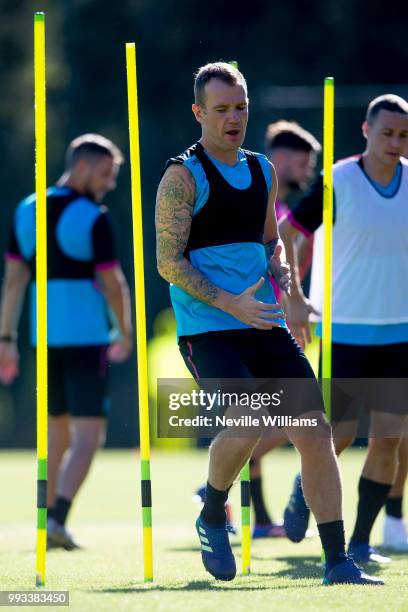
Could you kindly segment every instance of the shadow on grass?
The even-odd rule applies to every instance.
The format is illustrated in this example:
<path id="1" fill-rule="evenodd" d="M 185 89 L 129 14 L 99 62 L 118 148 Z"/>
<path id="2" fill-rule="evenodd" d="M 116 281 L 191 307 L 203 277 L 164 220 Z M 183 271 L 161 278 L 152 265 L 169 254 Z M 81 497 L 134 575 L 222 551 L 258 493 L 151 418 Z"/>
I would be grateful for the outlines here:
<path id="1" fill-rule="evenodd" d="M 163 584 L 147 584 L 142 586 L 115 588 L 101 589 L 95 589 L 88 592 L 97 593 L 138 593 L 161 592 L 199 591 L 211 591 L 215 592 L 222 591 L 254 591 L 269 590 L 267 586 L 257 586 L 257 585 L 234 583 L 231 581 L 231 586 L 221 586 L 222 583 L 213 581 L 194 580 L 186 584 L 176 585 L 172 586 Z"/>
<path id="2" fill-rule="evenodd" d="M 213 580 L 194 580 L 187 583 L 172 586 L 164 584 L 154 584 L 156 583 L 118 588 L 96 589 L 92 590 L 93 593 L 129 593 L 170 592 L 195 591 L 210 591 L 214 592 L 221 591 L 240 591 L 244 592 L 257 591 L 267 591 L 277 589 L 281 590 L 297 588 L 308 589 L 317 586 L 313 584 L 299 584 L 296 580 L 303 579 L 307 579 L 322 578 L 322 568 L 318 557 L 285 557 L 276 557 L 275 561 L 283 561 L 290 566 L 278 572 L 273 571 L 265 573 L 259 572 L 255 572 L 245 578 L 238 575 L 235 582 L 225 583 Z M 276 580 L 278 578 L 292 578 L 294 584 L 284 585 Z M 266 585 L 259 585 L 256 581 L 265 578 L 270 578 L 270 584 Z M 242 580 L 249 581 L 243 585 Z M 268 559 L 260 558 L 259 559 L 268 561 Z"/>
<path id="3" fill-rule="evenodd" d="M 310 589 L 316 586 L 313 584 L 292 584 L 288 585 L 276 584 L 273 579 L 276 578 L 277 574 L 267 574 L 255 573 L 245 578 L 249 584 L 231 582 L 229 586 L 220 586 L 224 583 L 213 581 L 203 581 L 195 580 L 186 584 L 170 586 L 154 584 L 147 584 L 142 586 L 88 590 L 89 593 L 119 594 L 143 593 L 158 592 L 204 591 L 213 592 L 225 591 L 232 592 L 238 591 L 242 592 L 280 590 L 289 590 L 295 588 Z M 251 582 L 251 578 L 255 579 L 258 577 L 267 577 L 271 578 L 271 583 L 267 585 L 258 585 Z"/>
<path id="4" fill-rule="evenodd" d="M 268 576 L 277 578 L 281 577 L 298 579 L 321 578 L 323 572 L 320 558 L 316 556 L 279 556 L 267 558 L 253 554 L 250 559 L 254 560 L 267 562 L 270 561 L 277 561 L 286 563 L 288 566 L 278 571 L 270 570 L 272 571 L 267 573 L 255 572 L 252 575 L 265 577 Z"/>
<path id="5" fill-rule="evenodd" d="M 323 578 L 323 569 L 321 559 L 316 556 L 277 556 L 269 559 L 255 555 L 251 555 L 251 559 L 268 562 L 269 560 L 287 563 L 287 567 L 279 571 L 273 571 L 265 573 L 257 572 L 253 572 L 253 576 L 265 577 L 269 576 L 279 578 L 292 578 L 297 580 L 302 579 Z M 369 575 L 375 575 L 380 574 L 384 568 L 390 566 L 387 564 L 383 565 L 373 564 L 363 564 L 359 563 Z"/>

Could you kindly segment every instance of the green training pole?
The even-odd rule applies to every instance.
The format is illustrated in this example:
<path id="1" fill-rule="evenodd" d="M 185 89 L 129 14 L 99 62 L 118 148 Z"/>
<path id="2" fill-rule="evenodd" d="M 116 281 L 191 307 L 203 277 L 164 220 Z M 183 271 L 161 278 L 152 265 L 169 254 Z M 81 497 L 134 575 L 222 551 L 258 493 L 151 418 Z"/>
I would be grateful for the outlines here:
<path id="1" fill-rule="evenodd" d="M 327 77 L 324 81 L 323 155 L 323 221 L 324 243 L 324 278 L 322 324 L 322 388 L 325 410 L 327 418 L 331 423 L 332 385 L 332 270 L 333 215 L 333 172 L 334 150 L 334 77 Z M 326 562 L 323 550 L 322 552 L 322 563 Z"/>
<path id="2" fill-rule="evenodd" d="M 153 550 L 152 527 L 152 505 L 150 463 L 150 445 L 147 360 L 146 319 L 143 232 L 140 163 L 138 102 L 136 62 L 136 48 L 135 43 L 126 43 L 126 59 L 130 155 L 133 243 L 135 286 L 136 323 L 137 331 L 136 337 L 138 378 L 141 475 L 141 493 L 143 537 L 144 579 L 148 583 L 153 580 Z"/>
<path id="3" fill-rule="evenodd" d="M 251 565 L 250 548 L 251 535 L 250 532 L 250 471 L 249 460 L 241 471 L 240 477 L 241 491 L 241 535 L 242 557 L 242 575 L 245 576 L 250 574 L 250 563 Z"/>
<path id="4" fill-rule="evenodd" d="M 48 445 L 48 390 L 47 339 L 47 248 L 46 185 L 46 69 L 45 46 L 45 13 L 39 12 L 34 14 L 34 87 L 35 109 L 35 168 L 36 212 L 36 278 L 37 344 L 36 352 L 37 358 L 37 474 L 37 533 L 36 556 L 36 587 L 44 587 L 46 578 L 47 504 L 47 467 Z"/>
<path id="5" fill-rule="evenodd" d="M 322 325 L 322 368 L 323 396 L 327 418 L 331 421 L 331 387 L 332 365 L 332 253 L 333 231 L 333 170 L 334 148 L 334 77 L 327 77 L 324 82 L 324 103 L 323 158 L 323 220 L 324 242 L 324 279 Z"/>

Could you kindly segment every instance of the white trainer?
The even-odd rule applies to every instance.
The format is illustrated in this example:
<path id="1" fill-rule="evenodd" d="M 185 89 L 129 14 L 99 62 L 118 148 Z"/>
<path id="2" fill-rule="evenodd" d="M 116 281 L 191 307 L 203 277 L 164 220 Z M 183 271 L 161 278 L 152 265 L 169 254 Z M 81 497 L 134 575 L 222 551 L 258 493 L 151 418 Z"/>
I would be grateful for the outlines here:
<path id="1" fill-rule="evenodd" d="M 407 527 L 404 522 L 404 520 L 386 515 L 385 518 L 383 530 L 383 546 L 389 549 L 399 552 L 408 552 L 408 536 Z"/>
<path id="2" fill-rule="evenodd" d="M 54 518 L 47 518 L 47 549 L 56 548 L 63 548 L 69 551 L 80 548 L 80 547 L 73 539 L 71 535 L 65 528 L 65 527 L 56 522 Z"/>

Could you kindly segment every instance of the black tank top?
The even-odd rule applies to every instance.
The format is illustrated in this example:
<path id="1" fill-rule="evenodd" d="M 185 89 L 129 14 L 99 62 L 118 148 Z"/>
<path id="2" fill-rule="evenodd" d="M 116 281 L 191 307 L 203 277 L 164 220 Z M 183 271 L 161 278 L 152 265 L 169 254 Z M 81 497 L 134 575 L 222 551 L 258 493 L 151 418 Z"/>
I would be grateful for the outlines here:
<path id="1" fill-rule="evenodd" d="M 259 161 L 254 153 L 244 150 L 251 176 L 251 183 L 247 189 L 237 189 L 229 184 L 206 154 L 201 144 L 197 142 L 180 156 L 171 159 L 166 163 L 165 170 L 171 165 L 177 163 L 181 164 L 187 159 L 195 155 L 203 167 L 209 186 L 209 196 L 207 202 L 192 219 L 190 234 L 184 255 L 188 258 L 190 251 L 207 247 L 233 243 L 254 242 L 263 244 L 263 237 L 268 201 L 268 191 L 266 181 Z"/>

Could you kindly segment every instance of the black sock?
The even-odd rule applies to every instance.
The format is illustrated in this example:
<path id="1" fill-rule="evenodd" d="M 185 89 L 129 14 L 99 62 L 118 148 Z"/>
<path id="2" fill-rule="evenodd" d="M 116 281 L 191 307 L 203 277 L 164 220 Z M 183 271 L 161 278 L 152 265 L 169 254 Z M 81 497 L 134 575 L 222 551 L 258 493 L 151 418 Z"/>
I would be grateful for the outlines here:
<path id="1" fill-rule="evenodd" d="M 385 503 L 391 488 L 391 484 L 383 484 L 360 476 L 359 487 L 358 486 L 359 498 L 356 522 L 354 530 L 351 539 L 352 544 L 364 543 L 368 543 L 371 531 L 375 521 L 381 509 Z"/>
<path id="2" fill-rule="evenodd" d="M 344 560 L 345 556 L 345 545 L 344 522 L 340 520 L 319 524 L 318 529 L 323 549 L 324 549 L 326 565 L 330 568 Z"/>
<path id="3" fill-rule="evenodd" d="M 207 482 L 206 488 L 205 501 L 200 515 L 204 522 L 211 526 L 220 526 L 226 524 L 226 519 L 225 504 L 228 498 L 229 489 L 225 491 L 221 491 L 214 488 Z"/>
<path id="4" fill-rule="evenodd" d="M 255 516 L 255 523 L 261 525 L 267 525 L 272 523 L 272 520 L 265 506 L 262 490 L 262 477 L 251 479 L 250 484 L 250 492 L 254 510 Z"/>
<path id="5" fill-rule="evenodd" d="M 65 525 L 66 519 L 71 506 L 71 500 L 61 497 L 57 497 L 56 501 L 48 516 L 52 517 L 55 521 L 61 525 Z"/>
<path id="6" fill-rule="evenodd" d="M 399 497 L 388 497 L 385 506 L 387 516 L 393 517 L 399 519 L 403 518 L 402 510 L 403 496 Z"/>

